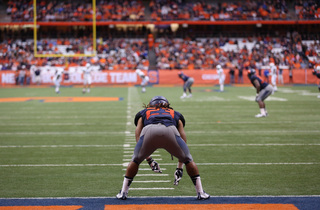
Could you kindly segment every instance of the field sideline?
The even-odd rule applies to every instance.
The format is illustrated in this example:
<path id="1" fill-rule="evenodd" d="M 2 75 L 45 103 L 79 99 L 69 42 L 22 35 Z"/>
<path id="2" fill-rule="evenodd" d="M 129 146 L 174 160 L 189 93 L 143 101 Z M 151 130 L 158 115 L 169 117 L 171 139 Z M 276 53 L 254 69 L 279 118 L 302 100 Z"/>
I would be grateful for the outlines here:
<path id="1" fill-rule="evenodd" d="M 260 119 L 253 117 L 259 112 L 258 105 L 254 102 L 255 92 L 253 88 L 248 86 L 241 87 L 229 86 L 225 87 L 225 92 L 219 92 L 218 87 L 208 86 L 206 87 L 193 87 L 193 98 L 181 99 L 182 87 L 148 87 L 146 93 L 140 93 L 140 87 L 93 87 L 90 94 L 82 94 L 81 88 L 63 87 L 60 94 L 55 94 L 53 88 L 3 88 L 0 92 L 0 199 L 0 208 L 14 202 L 26 205 L 29 201 L 35 204 L 47 198 L 51 198 L 44 203 L 51 205 L 75 204 L 74 200 L 81 200 L 80 204 L 87 209 L 91 209 L 81 198 L 98 199 L 99 205 L 110 203 L 118 206 L 121 202 L 112 199 L 121 188 L 126 166 L 130 159 L 135 145 L 133 117 L 155 94 L 167 97 L 173 107 L 186 117 L 186 132 L 191 153 L 199 168 L 204 188 L 213 197 L 203 204 L 220 204 L 261 203 L 292 204 L 299 209 L 311 209 L 311 205 L 319 205 L 320 187 L 320 121 L 318 91 L 316 86 L 283 86 L 266 101 L 269 117 Z M 163 170 L 163 174 L 154 174 L 144 162 L 129 191 L 129 198 L 124 204 L 153 204 L 160 196 L 162 202 L 170 204 L 174 200 L 179 200 L 183 204 L 202 204 L 195 200 L 195 190 L 186 172 L 178 187 L 172 184 L 177 159 L 171 160 L 171 156 L 164 150 L 159 150 L 153 155 Z M 75 198 L 69 203 L 66 198 Z"/>

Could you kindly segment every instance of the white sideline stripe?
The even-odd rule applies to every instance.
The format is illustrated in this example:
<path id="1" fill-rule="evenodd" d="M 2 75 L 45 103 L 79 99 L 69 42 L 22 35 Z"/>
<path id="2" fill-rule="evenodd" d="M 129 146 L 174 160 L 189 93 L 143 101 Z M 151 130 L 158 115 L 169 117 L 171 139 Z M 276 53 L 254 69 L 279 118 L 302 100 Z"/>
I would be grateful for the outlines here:
<path id="1" fill-rule="evenodd" d="M 295 198 L 316 197 L 316 198 L 320 197 L 320 195 L 254 195 L 229 195 L 231 196 L 225 195 L 227 196 L 211 196 L 209 197 L 220 198 L 283 198 Z M 2 198 L 0 197 L 1 200 L 26 200 L 24 199 L 33 200 L 42 199 L 46 200 L 51 199 L 55 200 L 56 199 L 102 199 L 109 198 L 114 199 L 114 196 L 110 197 L 30 197 L 10 198 Z M 130 196 L 130 198 L 193 198 L 196 196 Z"/>
<path id="2" fill-rule="evenodd" d="M 124 119 L 127 117 L 117 116 L 118 117 L 102 115 L 101 114 L 98 116 L 80 116 L 82 115 L 74 116 L 44 116 L 46 115 L 38 116 L 30 116 L 26 117 L 14 116 L 1 116 L 0 119 L 17 119 L 21 120 L 24 119 L 28 120 L 33 119 L 64 119 L 62 120 L 69 119 L 103 119 L 101 118 L 108 119 L 114 119 L 115 121 L 120 119 Z"/>
<path id="3" fill-rule="evenodd" d="M 263 134 L 268 133 L 266 134 L 274 133 L 278 133 L 287 134 L 288 132 L 293 133 L 320 133 L 320 130 L 289 130 L 291 131 L 285 130 L 273 130 L 245 131 L 222 131 L 216 130 L 218 131 L 188 131 L 185 133 L 190 134 L 210 134 L 208 135 L 215 134 Z M 81 132 L 76 131 L 72 132 L 0 132 L 0 135 L 122 135 L 127 133 L 123 131 L 117 132 L 109 131 Z"/>
<path id="4" fill-rule="evenodd" d="M 124 145 L 0 145 L 0 148 L 67 148 L 78 147 L 83 148 L 98 147 L 124 147 L 125 143 Z M 219 146 L 223 147 L 242 146 L 320 146 L 320 143 L 300 144 L 301 143 L 294 144 L 290 143 L 286 144 L 275 144 L 271 143 L 273 144 L 188 144 L 189 147 L 193 147 L 200 146 L 198 147 L 205 146 Z M 135 148 L 130 148 L 126 147 L 124 149 L 128 150 L 132 150 Z M 132 151 L 124 151 L 124 153 L 132 153 Z M 154 153 L 159 153 L 159 151 L 155 151 Z M 160 155 L 151 155 L 154 156 L 162 156 Z"/>
<path id="5" fill-rule="evenodd" d="M 100 167 L 109 166 L 123 166 L 127 164 L 121 163 L 123 164 L 8 164 L 0 165 L 0 167 L 92 167 L 96 166 Z M 288 163 L 282 162 L 284 163 L 195 163 L 199 166 L 200 165 L 208 166 L 209 165 L 320 165 L 320 162 L 306 162 L 294 163 L 286 162 Z M 178 165 L 175 163 L 161 163 L 161 166 L 173 166 Z M 148 165 L 146 164 L 140 164 L 143 165 Z"/>
<path id="6" fill-rule="evenodd" d="M 174 190 L 174 188 L 129 188 L 129 190 Z"/>
<path id="7" fill-rule="evenodd" d="M 119 132 L 107 131 L 84 132 L 75 131 L 73 132 L 0 132 L 0 135 L 122 135 L 126 133 L 123 131 Z"/>
<path id="8" fill-rule="evenodd" d="M 308 163 L 197 163 L 197 165 L 316 165 L 320 164 L 320 162 L 313 162 Z M 160 165 L 164 165 L 166 164 L 162 164 Z"/>
<path id="9" fill-rule="evenodd" d="M 218 131 L 188 131 L 185 133 L 192 134 L 210 134 L 208 135 L 215 134 L 220 134 L 218 133 L 225 134 L 248 134 L 253 133 L 258 134 L 262 134 L 267 133 L 265 134 L 276 133 L 281 133 L 287 135 L 288 132 L 293 133 L 320 133 L 320 130 L 283 130 L 262 130 L 254 131 L 250 130 L 246 131 L 220 131 L 216 130 Z"/>
<path id="10" fill-rule="evenodd" d="M 188 122 L 188 124 L 219 124 L 257 124 L 257 122 L 255 121 L 241 121 L 237 122 L 233 121 L 229 122 L 227 121 L 223 122 L 219 121 L 215 122 L 211 121 L 212 122 L 204 122 L 202 121 L 198 122 L 192 121 L 194 122 Z M 294 121 L 259 121 L 259 124 L 280 124 L 291 123 Z M 309 123 L 311 124 L 316 122 L 314 121 L 310 121 L 306 122 L 302 121 L 297 121 L 294 123 Z"/>
<path id="11" fill-rule="evenodd" d="M 79 125 L 123 125 L 124 123 L 115 122 L 113 123 L 81 123 L 0 123 L 0 126 L 65 126 L 72 125 L 70 126 Z"/>
<path id="12" fill-rule="evenodd" d="M 65 126 L 72 125 L 70 126 L 77 125 L 98 125 L 98 123 L 76 123 L 72 122 L 70 123 L 0 123 L 0 126 L 46 126 Z M 227 122 L 190 122 L 187 124 L 255 124 L 258 122 L 254 121 L 241 121 L 237 122 L 231 121 L 233 122 L 229 122 L 225 121 Z M 258 123 L 261 124 L 278 124 L 291 123 L 294 121 L 262 121 Z M 107 122 L 103 123 L 99 123 L 99 125 L 122 125 L 125 123 L 120 123 L 114 122 L 110 123 Z M 312 124 L 316 122 L 314 121 L 299 121 L 294 123 L 301 123 L 306 124 L 304 123 Z M 134 140 L 135 142 L 135 138 L 131 138 L 127 140 Z"/>
<path id="13" fill-rule="evenodd" d="M 320 143 L 316 144 L 318 143 L 312 144 L 293 144 L 290 143 L 286 144 L 188 144 L 189 148 L 191 146 L 320 146 Z"/>
<path id="14" fill-rule="evenodd" d="M 123 145 L 1 145 L 0 148 L 67 148 L 78 147 L 82 148 L 97 147 L 123 147 Z"/>

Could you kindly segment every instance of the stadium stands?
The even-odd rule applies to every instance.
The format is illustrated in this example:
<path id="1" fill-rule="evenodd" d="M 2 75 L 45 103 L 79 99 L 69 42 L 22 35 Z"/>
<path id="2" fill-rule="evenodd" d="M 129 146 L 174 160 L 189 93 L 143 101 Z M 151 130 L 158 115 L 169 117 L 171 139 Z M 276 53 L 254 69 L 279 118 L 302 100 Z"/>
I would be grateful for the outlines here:
<path id="1" fill-rule="evenodd" d="M 254 1 L 250 0 L 242 1 L 193 1 L 171 0 L 150 0 L 148 4 L 144 4 L 142 1 L 116 0 L 97 0 L 97 21 L 142 21 L 149 19 L 158 21 L 169 20 L 209 20 L 213 21 L 218 20 L 288 20 L 292 19 L 311 20 L 320 19 L 320 11 L 319 6 L 316 1 L 298 0 L 294 2 L 282 0 L 272 1 Z M 38 16 L 37 17 L 38 21 L 85 21 L 92 20 L 92 1 L 88 0 L 84 1 L 56 1 L 40 0 L 37 5 Z M 7 5 L 6 14 L 11 17 L 12 21 L 33 21 L 33 0 L 18 0 L 16 1 L 8 1 Z M 146 18 L 146 13 L 151 16 Z"/>

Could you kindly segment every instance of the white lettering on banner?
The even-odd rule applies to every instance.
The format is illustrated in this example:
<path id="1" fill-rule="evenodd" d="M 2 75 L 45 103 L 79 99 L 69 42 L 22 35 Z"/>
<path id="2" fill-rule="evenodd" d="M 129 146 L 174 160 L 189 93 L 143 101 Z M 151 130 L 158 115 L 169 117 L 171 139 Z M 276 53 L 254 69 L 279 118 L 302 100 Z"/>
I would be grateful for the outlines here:
<path id="1" fill-rule="evenodd" d="M 135 72 L 133 73 L 125 73 L 121 72 L 117 73 L 115 72 L 111 72 L 113 73 L 110 73 L 111 78 L 111 82 L 114 83 L 126 83 L 137 82 L 137 76 Z"/>
<path id="2" fill-rule="evenodd" d="M 82 75 L 78 73 L 69 73 L 69 81 L 72 83 L 82 83 L 83 81 L 82 76 L 81 78 Z"/>
<path id="3" fill-rule="evenodd" d="M 108 73 L 100 72 L 102 73 L 98 72 L 100 73 L 93 73 L 92 76 L 92 82 L 95 83 L 108 83 Z"/>
<path id="4" fill-rule="evenodd" d="M 42 74 L 41 72 L 41 83 L 53 83 L 52 76 L 54 74 L 46 73 Z"/>
<path id="5" fill-rule="evenodd" d="M 80 66 L 73 66 L 69 67 L 68 71 L 71 73 L 77 72 L 81 73 L 88 67 Z M 91 66 L 90 68 L 94 71 L 99 71 L 100 69 L 100 67 L 98 66 Z"/>
<path id="6" fill-rule="evenodd" d="M 202 77 L 203 80 L 218 80 L 219 79 L 219 75 L 217 74 L 203 74 Z"/>
<path id="7" fill-rule="evenodd" d="M 6 84 L 15 84 L 15 74 L 13 73 L 2 73 L 1 76 L 2 76 L 1 81 L 1 83 Z"/>

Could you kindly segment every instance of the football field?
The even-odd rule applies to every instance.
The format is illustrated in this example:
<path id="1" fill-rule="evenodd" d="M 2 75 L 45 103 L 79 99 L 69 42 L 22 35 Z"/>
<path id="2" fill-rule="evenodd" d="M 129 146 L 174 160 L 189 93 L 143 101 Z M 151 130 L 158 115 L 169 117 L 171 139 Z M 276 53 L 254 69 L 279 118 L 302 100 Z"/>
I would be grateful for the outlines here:
<path id="1" fill-rule="evenodd" d="M 265 101 L 269 116 L 265 118 L 254 118 L 260 112 L 255 100 L 255 90 L 248 86 L 226 86 L 224 92 L 219 92 L 216 86 L 207 87 L 193 87 L 193 98 L 180 99 L 182 87 L 148 87 L 146 93 L 141 93 L 140 87 L 93 87 L 90 93 L 82 94 L 82 88 L 62 87 L 60 94 L 56 94 L 53 88 L 48 87 L 44 88 L 33 87 L 23 88 L 1 88 L 0 96 L 0 198 L 115 197 L 121 188 L 126 166 L 131 158 L 135 144 L 133 119 L 136 113 L 155 95 L 166 96 L 173 108 L 183 114 L 186 120 L 186 128 L 187 142 L 194 160 L 199 168 L 204 190 L 213 196 L 320 196 L 320 119 L 318 91 L 316 86 L 283 86 Z M 152 172 L 146 162 L 142 163 L 138 174 L 134 180 L 129 191 L 129 198 L 148 196 L 181 196 L 185 197 L 196 196 L 194 186 L 184 169 L 184 175 L 178 186 L 173 185 L 173 174 L 176 168 L 177 159 L 172 160 L 170 154 L 161 148 L 152 155 L 159 164 L 164 173 L 158 174 Z"/>

